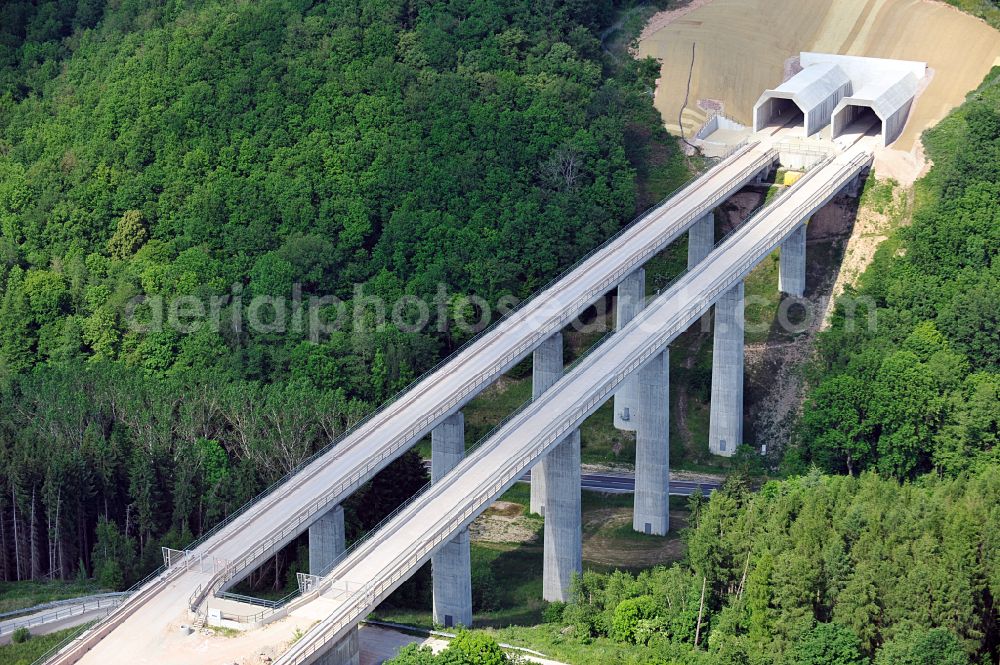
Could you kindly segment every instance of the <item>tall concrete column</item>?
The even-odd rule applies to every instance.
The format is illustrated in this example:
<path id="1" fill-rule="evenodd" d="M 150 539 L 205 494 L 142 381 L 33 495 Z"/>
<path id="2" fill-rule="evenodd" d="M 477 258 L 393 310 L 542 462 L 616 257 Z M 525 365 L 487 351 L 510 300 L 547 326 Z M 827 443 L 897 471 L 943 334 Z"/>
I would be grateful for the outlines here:
<path id="1" fill-rule="evenodd" d="M 691 269 L 705 258 L 713 250 L 715 241 L 714 234 L 714 212 L 710 211 L 690 228 L 688 235 L 688 257 L 687 268 Z"/>
<path id="2" fill-rule="evenodd" d="M 715 314 L 709 438 L 710 453 L 731 457 L 742 442 L 743 430 L 744 325 L 744 285 L 742 281 L 717 300 Z"/>
<path id="3" fill-rule="evenodd" d="M 638 393 L 639 415 L 637 428 L 633 527 L 637 532 L 655 535 L 665 535 L 669 528 L 669 349 L 665 349 L 639 370 Z"/>
<path id="4" fill-rule="evenodd" d="M 620 330 L 641 312 L 645 303 L 645 274 L 643 268 L 639 268 L 624 279 L 618 286 L 616 329 Z M 635 415 L 637 404 L 637 377 L 632 376 L 620 383 L 614 398 L 614 425 L 617 429 L 632 431 L 636 430 Z"/>
<path id="5" fill-rule="evenodd" d="M 312 661 L 312 665 L 360 665 L 360 653 L 358 627 L 356 626 L 338 641 L 329 646 L 327 651 Z"/>
<path id="6" fill-rule="evenodd" d="M 336 558 L 345 551 L 345 537 L 344 512 L 341 506 L 337 505 L 309 527 L 308 535 L 309 573 L 315 575 L 323 575 L 328 572 Z"/>
<path id="7" fill-rule="evenodd" d="M 547 601 L 568 601 L 571 583 L 573 575 L 582 573 L 581 479 L 580 462 L 580 434 L 577 429 L 549 453 L 544 469 L 546 488 L 546 513 L 544 523 L 543 597 Z"/>
<path id="8" fill-rule="evenodd" d="M 781 245 L 779 260 L 779 291 L 795 297 L 802 297 L 805 291 L 806 271 L 806 224 L 803 222 L 793 231 Z"/>
<path id="9" fill-rule="evenodd" d="M 543 342 L 533 353 L 532 398 L 537 399 L 562 376 L 564 368 L 563 363 L 563 338 L 561 332 L 557 332 Z M 535 464 L 531 471 L 531 482 L 530 511 L 540 515 L 544 515 L 545 505 L 545 483 L 544 466 L 545 462 L 543 458 Z"/>
<path id="10" fill-rule="evenodd" d="M 463 529 L 432 556 L 433 602 L 433 619 L 435 623 L 447 627 L 460 626 L 472 627 L 471 551 L 468 529 Z M 431 470 L 432 482 L 437 482 L 463 459 L 465 454 L 464 416 L 459 411 L 445 420 L 432 430 L 432 465 Z"/>

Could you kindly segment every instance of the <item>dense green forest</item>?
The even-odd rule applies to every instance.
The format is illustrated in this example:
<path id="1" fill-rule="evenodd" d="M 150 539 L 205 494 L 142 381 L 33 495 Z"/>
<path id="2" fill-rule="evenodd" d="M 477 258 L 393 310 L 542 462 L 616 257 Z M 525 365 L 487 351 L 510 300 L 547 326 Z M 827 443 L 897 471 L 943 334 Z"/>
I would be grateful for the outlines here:
<path id="1" fill-rule="evenodd" d="M 271 483 L 454 349 L 473 333 L 455 323 L 480 314 L 462 298 L 474 293 L 490 304 L 523 299 L 649 204 L 634 182 L 655 155 L 664 181 L 684 181 L 686 169 L 648 100 L 656 67 L 608 56 L 595 35 L 614 10 L 611 2 L 458 0 L 268 1 L 84 0 L 77 2 L 3 2 L 0 15 L 0 578 L 10 580 L 95 574 L 113 586 L 126 585 L 157 564 L 159 545 L 182 546 Z M 302 326 L 248 326 L 252 297 L 335 297 L 360 314 L 318 337 Z M 390 502 L 353 501 L 352 528 L 362 530 L 425 481 L 417 459 L 399 461 Z M 423 330 L 380 323 L 375 296 L 392 304 L 405 295 L 431 301 L 445 295 Z M 126 314 L 136 307 L 143 325 L 154 321 L 154 301 L 211 303 L 217 324 L 196 325 L 181 314 L 163 328 L 130 325 Z"/>
<path id="2" fill-rule="evenodd" d="M 483 313 L 464 297 L 476 294 L 488 307 L 526 297 L 652 202 L 643 185 L 655 161 L 664 186 L 686 179 L 685 166 L 650 102 L 657 66 L 607 54 L 597 36 L 613 19 L 616 0 L 366 0 L 360 3 L 295 0 L 83 0 L 68 2 L 22 0 L 0 4 L 0 580 L 94 577 L 103 585 L 122 589 L 159 564 L 160 546 L 182 547 L 303 461 L 464 342 L 474 332 L 462 323 Z M 573 603 L 549 605 L 541 633 L 557 649 L 583 646 L 594 662 L 777 665 L 980 665 L 1000 660 L 1000 451 L 1000 67 L 965 104 L 924 137 L 934 168 L 917 186 L 914 219 L 885 242 L 852 295 L 875 303 L 877 326 L 868 328 L 841 305 L 807 369 L 810 392 L 782 470 L 793 477 L 752 491 L 738 478 L 707 500 L 695 497 L 684 563 L 635 575 L 587 573 L 577 581 Z M 410 453 L 347 505 L 349 536 L 358 536 L 426 481 L 425 470 Z M 337 298 L 354 315 L 320 335 L 305 325 L 277 325 L 278 297 L 295 306 L 319 296 Z M 441 657 L 410 648 L 399 663 L 502 663 L 510 660 L 482 635 L 465 634 Z M 378 301 L 397 302 L 404 296 L 437 303 L 418 330 L 380 321 Z M 208 323 L 174 310 L 172 326 L 151 326 L 160 302 L 210 304 Z M 277 589 L 298 565 L 293 546 L 264 578 Z M 275 325 L 253 325 L 253 298 L 269 297 Z M 1000 21 L 989 1 L 954 0 L 992 21 Z"/>
<path id="3" fill-rule="evenodd" d="M 1000 591 L 1000 468 L 993 466 L 953 480 L 929 475 L 906 485 L 867 471 L 859 477 L 822 475 L 817 472 L 786 481 L 770 481 L 755 493 L 736 480 L 707 499 L 692 499 L 693 522 L 686 536 L 688 552 L 685 562 L 640 573 L 583 573 L 570 604 L 551 604 L 545 613 L 550 625 L 524 633 L 512 628 L 498 635 L 509 642 L 525 641 L 551 656 L 577 663 L 608 663 L 716 665 L 960 665 L 997 663 L 1000 635 L 995 599 Z"/>
<path id="4" fill-rule="evenodd" d="M 911 226 L 903 227 L 881 246 L 852 296 L 875 303 L 875 326 L 853 319 L 840 307 L 830 330 L 818 336 L 818 360 L 812 371 L 814 383 L 801 419 L 798 443 L 786 459 L 790 470 L 803 470 L 805 464 L 815 464 L 831 472 L 855 472 L 871 468 L 902 479 L 929 471 L 952 475 L 983 465 L 1000 463 L 1000 206 L 1000 68 L 995 68 L 962 107 L 924 135 L 924 144 L 935 166 L 917 185 L 917 204 Z"/>

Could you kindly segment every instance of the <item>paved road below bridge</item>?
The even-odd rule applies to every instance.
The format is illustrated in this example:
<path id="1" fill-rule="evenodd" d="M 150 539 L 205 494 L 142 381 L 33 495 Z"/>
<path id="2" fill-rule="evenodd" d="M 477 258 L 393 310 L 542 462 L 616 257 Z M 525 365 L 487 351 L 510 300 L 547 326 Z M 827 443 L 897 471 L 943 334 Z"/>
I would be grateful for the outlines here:
<path id="1" fill-rule="evenodd" d="M 634 493 L 635 480 L 633 472 L 601 471 L 599 472 L 582 472 L 581 477 L 581 488 L 585 490 L 613 493 Z M 691 496 L 695 490 L 700 488 L 703 494 L 708 495 L 714 490 L 721 488 L 723 480 L 704 480 L 696 481 L 671 478 L 670 494 L 676 496 Z M 521 482 L 529 483 L 531 474 L 530 470 L 522 477 Z M 429 470 L 430 462 L 425 460 L 424 465 Z"/>

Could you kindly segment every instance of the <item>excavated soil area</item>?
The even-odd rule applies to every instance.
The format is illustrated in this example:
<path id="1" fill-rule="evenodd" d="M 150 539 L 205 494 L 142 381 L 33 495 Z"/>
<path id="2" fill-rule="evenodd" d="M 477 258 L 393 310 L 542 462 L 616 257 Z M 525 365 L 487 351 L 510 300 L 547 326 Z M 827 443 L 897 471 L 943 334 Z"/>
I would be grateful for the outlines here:
<path id="1" fill-rule="evenodd" d="M 669 131 L 677 132 L 680 113 L 686 137 L 692 135 L 705 121 L 710 109 L 721 109 L 729 117 L 750 126 L 753 106 L 763 90 L 777 86 L 789 73 L 786 63 L 802 50 L 928 62 L 932 77 L 919 97 L 903 134 L 893 147 L 907 154 L 914 149 L 921 132 L 937 122 L 963 101 L 966 93 L 977 86 L 995 63 L 1000 62 L 1000 33 L 980 20 L 946 4 L 929 0 L 719 0 L 696 0 L 685 7 L 660 13 L 651 19 L 639 40 L 638 55 L 657 57 L 663 65 L 655 102 Z"/>

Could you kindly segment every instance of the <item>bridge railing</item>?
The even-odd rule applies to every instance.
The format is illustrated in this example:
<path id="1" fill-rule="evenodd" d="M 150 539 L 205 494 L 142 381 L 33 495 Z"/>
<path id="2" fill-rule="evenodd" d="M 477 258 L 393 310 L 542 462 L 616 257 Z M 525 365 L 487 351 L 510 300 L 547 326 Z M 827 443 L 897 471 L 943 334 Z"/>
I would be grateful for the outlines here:
<path id="1" fill-rule="evenodd" d="M 0 635 L 12 633 L 19 628 L 28 628 L 53 622 L 58 620 L 92 612 L 101 609 L 110 609 L 120 604 L 124 596 L 124 592 L 111 592 L 113 593 L 98 594 L 83 600 L 78 598 L 55 601 L 31 608 L 34 612 L 19 619 L 10 619 L 0 623 Z M 15 612 L 4 613 L 0 617 L 23 614 L 24 610 Z"/>
<path id="2" fill-rule="evenodd" d="M 77 631 L 71 634 L 64 640 L 51 648 L 36 659 L 33 665 L 39 665 L 55 658 L 52 662 L 56 663 L 61 662 L 57 659 L 77 647 L 72 643 L 79 643 L 84 649 L 93 640 L 100 639 L 101 633 L 111 631 L 110 623 L 117 619 L 128 615 L 139 604 L 143 602 L 142 590 L 166 586 L 171 580 L 182 572 L 183 568 L 179 566 L 168 568 L 161 566 L 141 580 L 122 593 L 122 601 L 94 625 L 88 628 L 82 627 Z"/>
<path id="3" fill-rule="evenodd" d="M 258 603 L 268 608 L 254 615 L 234 618 L 245 623 L 256 623 L 279 611 L 283 606 L 300 596 L 320 588 L 324 578 L 339 564 L 358 551 L 403 511 L 408 508 L 431 487 L 433 483 L 429 482 L 422 486 L 406 501 L 398 506 L 336 557 L 318 573 L 297 573 L 298 590 L 277 601 L 262 601 Z M 500 421 L 464 452 L 466 456 L 473 454 L 520 413 L 533 399 L 528 399 Z M 575 367 L 614 333 L 608 332 L 599 339 L 586 351 L 566 367 L 566 373 Z M 214 596 L 239 600 L 248 597 L 216 590 Z M 207 596 L 200 587 L 193 593 L 189 602 L 197 596 Z M 251 602 L 246 599 L 240 602 Z"/>
<path id="4" fill-rule="evenodd" d="M 273 495 L 275 490 L 326 454 L 347 437 L 363 433 L 364 427 L 377 416 L 383 414 L 392 406 L 400 403 L 400 398 L 440 369 L 457 358 L 485 335 L 504 323 L 510 321 L 520 310 L 599 252 L 607 248 L 665 204 L 672 201 L 682 192 L 706 174 L 700 174 L 689 179 L 675 189 L 648 210 L 638 216 L 601 244 L 586 254 L 554 278 L 538 289 L 499 319 L 475 336 L 469 339 L 458 348 L 385 401 L 381 405 L 364 416 L 348 430 L 308 457 L 264 490 L 241 506 L 190 544 L 187 549 L 193 550 L 206 542 L 265 498 Z M 740 150 L 750 150 L 753 146 L 748 143 L 740 146 Z"/>
<path id="5" fill-rule="evenodd" d="M 330 452 L 346 438 L 364 434 L 376 417 L 390 410 L 405 407 L 400 398 L 440 369 L 458 358 L 485 335 L 504 323 L 508 323 L 529 303 L 598 254 L 611 246 L 657 212 L 665 203 L 673 201 L 679 195 L 688 196 L 685 192 L 691 185 L 708 174 L 693 177 L 666 196 L 657 204 L 636 218 L 599 246 L 588 253 L 479 334 L 469 340 L 447 357 L 356 423 L 347 431 L 317 451 L 190 544 L 185 551 L 192 551 L 202 546 L 266 499 L 276 500 L 278 488 L 290 481 L 308 467 Z M 172 579 L 181 569 L 172 565 L 159 568 L 127 591 L 128 599 L 84 635 L 71 636 L 38 659 L 35 663 L 42 663 L 75 641 L 81 641 L 110 630 L 105 624 L 132 610 L 132 599 L 143 587 L 163 584 L 166 580 L 157 580 L 166 572 Z M 195 610 L 210 588 L 212 593 L 222 588 L 228 580 L 248 565 L 245 556 L 243 561 L 231 564 L 208 586 L 200 585 L 188 601 Z M 362 482 L 362 477 L 389 457 L 394 456 L 403 443 L 385 453 L 361 470 L 352 473 L 349 482 L 341 485 L 349 488 Z M 296 517 L 293 529 L 314 515 L 332 500 L 326 499 L 318 505 L 314 503 Z M 287 536 L 288 530 L 280 529 L 276 538 L 272 532 L 270 545 L 255 549 L 255 558 L 275 545 L 277 540 Z M 728 159 L 734 159 L 756 146 L 757 142 L 740 145 Z M 723 188 L 745 177 L 746 173 L 742 172 L 727 181 Z M 708 205 L 714 207 L 723 195 L 712 198 Z M 774 151 L 768 151 L 761 158 L 773 160 Z M 754 165 L 745 170 L 750 173 L 758 170 L 759 166 Z M 727 160 L 723 160 L 711 170 L 722 168 Z M 613 279 L 620 277 L 624 273 L 620 270 Z M 223 537 L 223 542 L 232 535 Z"/>
<path id="6" fill-rule="evenodd" d="M 231 568 L 217 576 L 205 589 L 205 594 L 192 600 L 191 608 L 196 611 L 205 595 L 217 592 L 231 579 L 263 556 L 282 546 L 287 538 L 301 531 L 300 527 L 344 495 L 355 489 L 365 482 L 402 448 L 426 432 L 435 421 L 448 415 L 461 400 L 493 380 L 496 371 L 517 361 L 538 344 L 563 326 L 567 317 L 551 319 L 493 365 L 489 370 L 478 373 L 450 395 L 445 405 L 425 415 L 376 456 L 370 457 L 353 469 L 347 478 L 269 534 L 251 551 L 233 563 Z M 424 375 L 398 394 L 405 394 L 444 365 L 451 362 L 480 337 L 503 323 L 511 321 L 526 305 L 577 269 L 651 216 L 662 206 L 662 202 L 638 218 L 607 241 L 590 252 L 517 307 Z M 568 310 L 573 316 L 603 294 L 649 255 L 640 249 L 626 259 L 613 273 L 576 300 Z M 760 164 L 754 164 L 726 180 L 717 193 L 703 202 L 702 208 L 712 208 L 727 196 L 734 183 L 739 182 L 760 169 Z M 283 483 L 325 454 L 338 442 L 347 436 L 358 434 L 374 417 L 389 407 L 384 406 L 334 443 L 326 447 L 301 464 L 282 481 L 264 493 L 270 494 L 277 485 Z M 683 216 L 677 225 L 684 226 L 703 214 L 694 211 Z M 416 397 L 409 400 L 398 400 L 387 406 L 400 409 Z M 773 158 L 774 152 L 762 154 L 762 162 Z M 757 144 L 748 144 L 740 148 L 745 152 Z M 661 236 L 651 245 L 660 244 Z M 685 189 L 686 184 L 674 192 Z M 664 202 L 673 199 L 671 194 Z"/>
<path id="7" fill-rule="evenodd" d="M 515 456 L 494 475 L 480 484 L 471 498 L 456 511 L 442 517 L 408 548 L 382 569 L 384 573 L 349 595 L 338 609 L 319 625 L 320 634 L 293 646 L 277 663 L 290 665 L 302 663 L 353 624 L 376 603 L 391 592 L 397 582 L 429 556 L 439 544 L 449 539 L 516 480 L 532 462 L 565 437 L 580 421 L 599 407 L 613 392 L 617 386 L 658 352 L 737 281 L 741 279 L 803 219 L 811 213 L 865 166 L 870 156 L 862 155 L 840 167 L 824 188 L 793 208 L 784 218 L 791 220 L 754 244 L 747 254 L 748 258 L 734 270 L 716 280 L 706 293 L 680 315 L 675 315 L 672 323 L 661 330 L 613 375 L 569 410 L 569 416 L 555 420 L 535 439 L 531 448 Z M 797 182 L 797 190 L 822 169 L 816 168 Z M 690 276 L 693 270 L 682 273 L 673 285 Z M 457 467 L 458 474 L 450 474 L 442 480 L 452 480 L 462 473 Z M 468 457 L 460 466 L 475 463 Z M 749 222 L 740 228 L 748 230 L 753 225 Z M 631 325 L 640 325 L 638 316 Z M 828 157 L 820 167 L 833 160 Z"/>
<path id="8" fill-rule="evenodd" d="M 419 552 L 401 558 L 409 559 L 415 565 L 419 558 L 426 556 L 440 543 L 452 537 L 454 532 L 473 519 L 478 509 L 495 499 L 496 495 L 523 475 L 524 471 L 547 445 L 535 447 L 531 454 L 512 460 L 504 469 L 500 482 L 490 479 L 485 488 L 469 500 L 457 517 L 447 516 L 437 522 L 435 535 L 430 538 L 431 544 Z M 351 604 L 358 599 L 372 605 L 380 595 L 386 595 L 390 585 L 401 579 L 400 575 L 390 576 L 388 583 L 355 584 L 350 581 L 324 578 L 318 581 L 313 580 L 311 589 Z M 447 476 L 440 481 L 452 482 L 462 474 L 462 467 L 475 463 L 472 453 L 495 439 L 496 434 L 516 418 L 523 416 L 524 408 L 534 400 L 529 400 L 486 434 L 468 451 L 465 459 Z M 350 557 L 363 557 L 362 549 L 374 546 L 376 537 L 386 537 L 377 529 L 373 529 L 362 539 L 341 555 L 331 568 Z M 615 335 L 610 331 L 566 368 L 566 374 L 581 365 Z M 355 611 L 348 611 L 345 616 L 334 619 L 328 634 L 334 635 L 358 618 L 365 610 L 361 609 Z M 412 508 L 427 495 L 422 491 L 397 508 L 393 515 L 383 521 L 390 522 L 401 513 Z M 299 655 L 296 660 L 287 661 L 298 663 L 321 648 L 331 638 L 327 637 Z M 545 440 L 550 444 L 563 440 L 573 428 L 565 428 Z M 672 279 L 665 289 L 669 289 L 687 274 L 685 270 Z M 593 404 L 600 405 L 608 394 L 607 390 L 601 394 L 605 397 L 594 399 Z M 624 372 L 619 379 L 619 383 L 630 372 Z M 387 569 L 399 568 L 393 562 Z"/>
<path id="9" fill-rule="evenodd" d="M 528 303 L 534 301 L 554 284 L 607 248 L 659 210 L 665 203 L 674 199 L 696 181 L 708 174 L 702 174 L 691 179 L 676 189 L 655 206 L 638 217 L 601 245 L 587 254 L 480 334 L 468 341 L 442 361 L 355 424 L 347 431 L 316 452 L 262 492 L 244 504 L 192 543 L 186 550 L 195 550 L 219 534 L 251 509 L 268 497 L 275 499 L 279 487 L 327 454 L 347 437 L 363 434 L 374 418 L 394 408 L 402 408 L 399 398 L 421 382 L 427 379 L 443 366 L 454 361 L 485 335 L 504 323 L 509 322 Z M 81 642 L 98 639 L 112 629 L 107 624 L 132 611 L 133 599 L 143 587 L 164 585 L 166 580 L 178 574 L 179 568 L 172 566 L 168 568 L 161 567 L 127 591 L 128 599 L 84 634 L 71 636 L 38 659 L 36 663 L 43 663 L 60 651 L 73 651 L 64 648 L 72 642 Z M 217 577 L 223 578 L 221 584 L 214 583 L 209 587 L 217 591 L 240 569 L 234 564 Z M 204 585 L 200 585 L 189 600 L 192 607 L 197 607 L 207 590 Z M 756 141 L 738 147 L 728 159 L 733 159 L 757 145 Z M 387 454 L 381 456 L 376 465 L 398 451 L 399 445 Z M 311 506 L 307 510 L 306 519 L 319 511 Z M 774 160 L 774 151 L 762 154 L 762 158 Z M 742 173 L 727 181 L 726 187 L 732 181 L 746 176 Z M 752 166 L 746 170 L 751 173 L 760 167 Z M 713 208 L 719 197 L 714 197 L 710 204 Z M 360 479 L 356 474 L 352 474 L 355 484 Z M 725 160 L 712 169 L 724 167 Z M 222 543 L 229 538 L 231 534 L 223 537 Z"/>
<path id="10" fill-rule="evenodd" d="M 485 335 L 501 324 L 507 322 L 525 306 L 566 276 L 578 268 L 595 254 L 605 249 L 638 224 L 706 174 L 701 174 L 692 177 L 676 188 L 648 210 L 639 215 L 600 245 L 585 255 L 537 290 L 475 336 L 469 339 L 447 356 L 364 416 L 346 431 L 302 461 L 256 496 L 249 500 L 190 544 L 187 549 L 193 550 L 206 542 L 263 499 L 272 495 L 275 490 L 330 451 L 346 437 L 359 434 L 370 421 L 399 402 L 401 397 L 446 365 L 454 360 Z"/>

